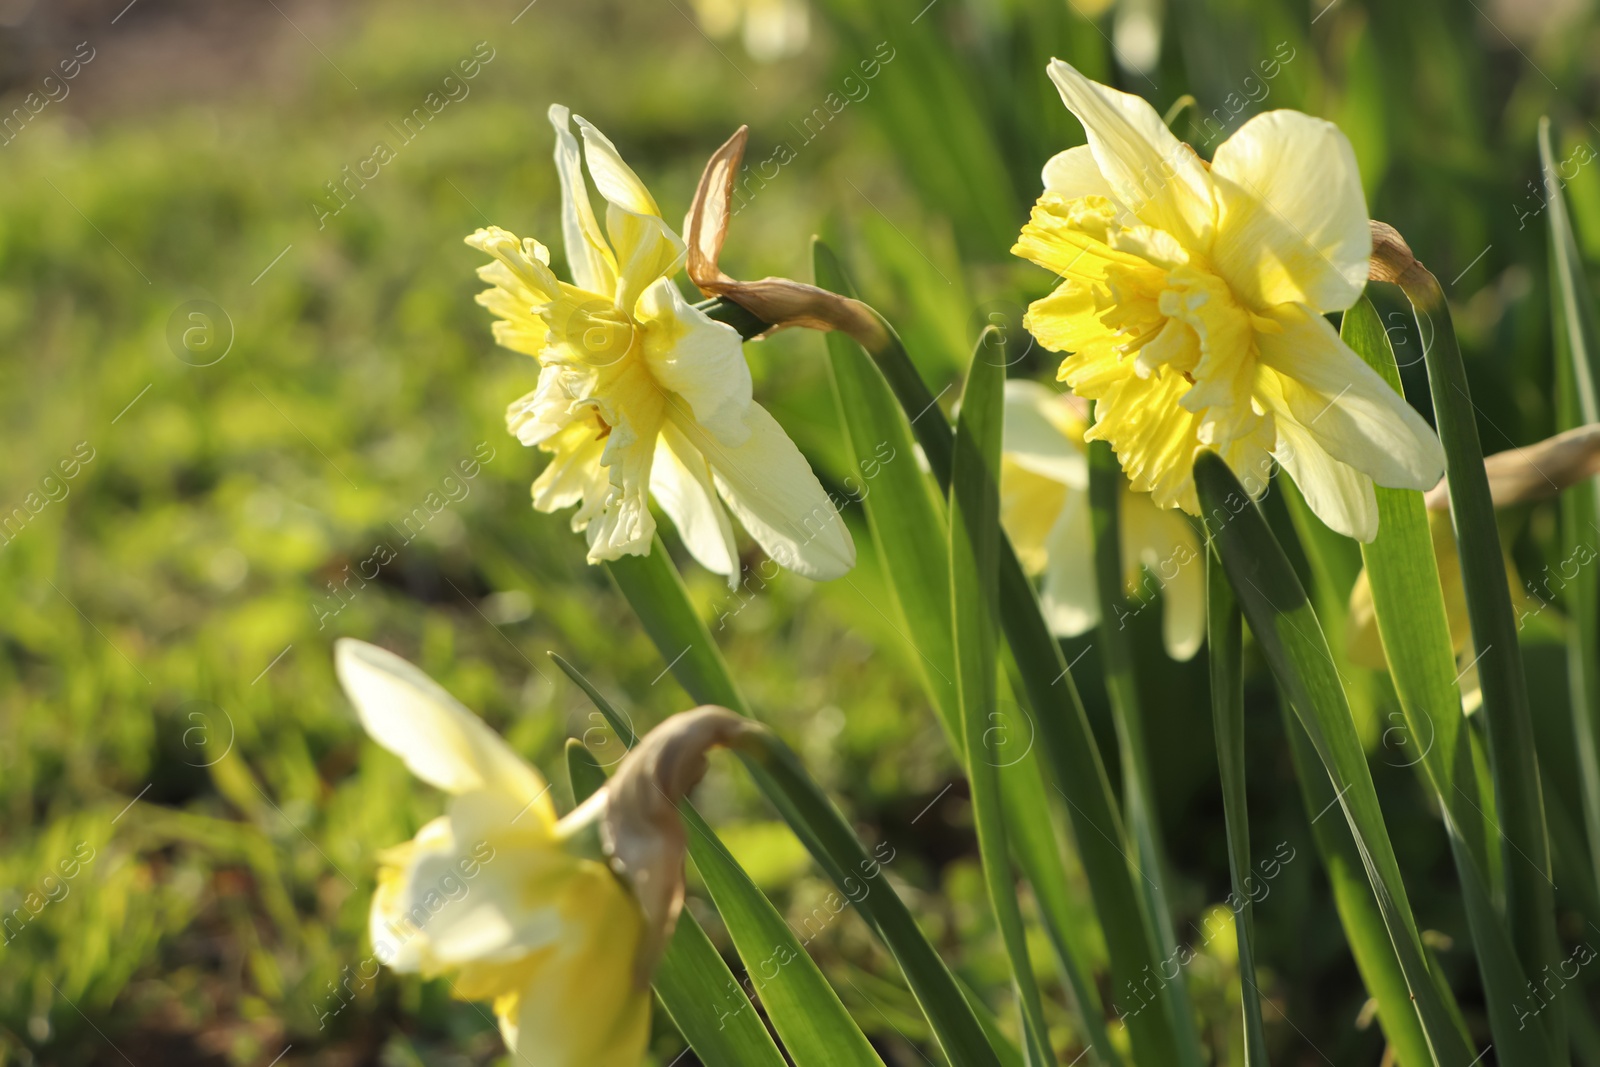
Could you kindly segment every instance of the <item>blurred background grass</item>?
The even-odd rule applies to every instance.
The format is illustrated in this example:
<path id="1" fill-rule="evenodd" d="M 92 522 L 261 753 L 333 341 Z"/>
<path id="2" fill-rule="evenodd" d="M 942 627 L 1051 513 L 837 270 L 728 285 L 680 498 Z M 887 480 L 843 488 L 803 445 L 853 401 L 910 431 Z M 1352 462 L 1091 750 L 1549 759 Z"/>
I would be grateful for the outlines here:
<path id="1" fill-rule="evenodd" d="M 1253 112 L 1289 106 L 1335 119 L 1355 143 L 1374 216 L 1395 223 L 1449 288 L 1490 451 L 1534 440 L 1553 430 L 1544 235 L 1534 131 L 1540 113 L 1555 117 L 1564 159 L 1600 140 L 1591 118 L 1600 67 L 1600 17 L 1582 0 L 1075 0 L 800 0 L 774 22 L 765 2 L 479 0 L 455 4 L 0 2 L 0 409 L 6 436 L 0 490 L 0 1064 L 483 1064 L 504 1056 L 484 1010 L 452 1001 L 444 984 L 368 974 L 365 922 L 376 851 L 410 836 L 441 802 L 363 738 L 331 675 L 329 645 L 341 634 L 377 641 L 415 660 L 553 774 L 563 736 L 605 741 L 587 701 L 544 658 L 557 649 L 647 724 L 688 702 L 564 517 L 535 515 L 526 495 L 541 460 L 503 431 L 504 404 L 532 387 L 531 361 L 493 346 L 464 235 L 489 222 L 559 245 L 547 104 L 563 102 L 604 128 L 676 219 L 708 154 L 741 122 L 752 126 L 747 181 L 723 264 L 738 276 L 808 276 L 810 234 L 841 248 L 865 297 L 894 320 L 936 390 L 953 381 L 982 325 L 1008 325 L 1053 279 L 1007 256 L 1047 157 L 1083 138 L 1042 72 L 1051 54 L 1167 108 L 1192 93 L 1174 127 L 1207 154 Z M 685 572 L 746 691 L 871 837 L 896 848 L 892 874 L 968 982 L 1009 1013 L 1003 958 L 987 924 L 962 783 L 923 696 L 855 509 L 861 567 L 823 587 L 788 575 L 732 593 L 684 559 Z M 1292 855 L 1256 910 L 1268 1038 L 1280 1063 L 1378 1063 L 1382 1048 L 1313 855 L 1269 681 L 1257 671 L 1249 695 L 1252 813 L 1258 853 Z M 1229 885 L 1202 666 L 1165 660 L 1154 610 L 1135 621 L 1180 936 L 1206 948 L 1186 974 L 1218 1063 L 1240 1063 L 1232 937 L 1211 934 Z M 852 912 L 832 917 L 826 884 L 742 780 L 719 765 L 702 788 L 703 807 L 797 927 L 891 1064 L 934 1056 L 908 994 Z M 1368 673 L 1356 697 L 1415 904 L 1471 1014 L 1478 1002 L 1443 836 L 1385 723 L 1393 697 Z M 851 490 L 816 336 L 794 332 L 748 347 L 757 390 L 840 496 Z M 1505 517 L 1524 576 L 1554 559 L 1555 511 L 1540 506 Z M 1591 146 L 1566 186 L 1590 261 L 1600 260 L 1600 187 Z M 1067 650 L 1097 726 L 1110 742 L 1092 635 Z M 1532 634 L 1535 705 L 1562 698 L 1561 648 Z M 1571 792 L 1570 754 L 1558 721 L 1543 752 L 1557 799 Z M 694 1062 L 663 1016 L 652 1050 L 660 1064 Z M 375 177 L 330 192 L 382 142 L 394 151 Z M 1420 375 L 1420 342 L 1393 318 L 1405 374 Z M 1012 372 L 1049 375 L 1056 359 L 1034 351 Z M 409 142 L 395 127 L 444 98 Z M 1085 952 L 1104 959 L 1087 918 Z M 1055 1024 L 1072 1026 L 1053 986 Z"/>

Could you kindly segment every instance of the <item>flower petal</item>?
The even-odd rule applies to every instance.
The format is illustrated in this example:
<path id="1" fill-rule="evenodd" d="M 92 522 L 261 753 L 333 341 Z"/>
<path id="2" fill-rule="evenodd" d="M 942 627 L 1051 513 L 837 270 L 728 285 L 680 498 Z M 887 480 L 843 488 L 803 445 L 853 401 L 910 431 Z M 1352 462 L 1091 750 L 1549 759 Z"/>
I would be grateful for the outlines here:
<path id="1" fill-rule="evenodd" d="M 1157 508 L 1146 494 L 1123 493 L 1121 515 L 1123 565 L 1149 570 L 1161 588 L 1164 645 L 1170 657 L 1180 662 L 1192 658 L 1204 642 L 1206 623 L 1203 560 L 1193 526 L 1176 510 Z"/>
<path id="2" fill-rule="evenodd" d="M 1332 123 L 1294 111 L 1278 110 L 1254 116 L 1218 148 L 1210 171 L 1218 194 L 1217 235 L 1213 255 L 1217 267 L 1244 301 L 1260 311 L 1277 304 L 1299 302 L 1325 313 L 1350 307 L 1365 287 L 1372 245 L 1368 212 L 1353 151 L 1347 138 Z"/>
<path id="3" fill-rule="evenodd" d="M 732 526 L 725 510 L 717 498 L 710 469 L 704 457 L 668 419 L 658 440 L 650 487 L 651 495 L 670 518 L 691 555 L 710 571 L 730 577 L 730 586 L 736 586 L 739 564 Z"/>
<path id="4" fill-rule="evenodd" d="M 1022 468 L 1082 491 L 1087 485 L 1087 466 L 1081 442 L 1085 423 L 1069 406 L 1068 398 L 1040 383 L 1024 379 L 1011 379 L 1005 382 L 1003 445 L 1003 454 Z"/>
<path id="5" fill-rule="evenodd" d="M 671 280 L 663 277 L 644 291 L 637 305 L 636 318 L 644 327 L 643 355 L 657 384 L 687 401 L 695 419 L 723 444 L 734 446 L 742 444 L 746 432 L 745 415 L 752 402 L 752 381 L 739 333 L 730 326 L 712 319 L 686 301 Z"/>
<path id="6" fill-rule="evenodd" d="M 1269 317 L 1282 329 L 1257 334 L 1260 362 L 1273 373 L 1259 375 L 1258 388 L 1270 406 L 1278 409 L 1278 422 L 1295 421 L 1329 454 L 1387 487 L 1426 490 L 1437 484 L 1444 471 L 1444 451 L 1436 435 L 1421 416 L 1390 385 L 1342 342 L 1326 319 L 1296 304 L 1273 310 Z"/>
<path id="7" fill-rule="evenodd" d="M 1116 193 L 1101 172 L 1090 145 L 1081 145 L 1061 151 L 1047 161 L 1042 171 L 1043 188 L 1046 193 L 1055 195 L 1064 201 L 1086 196 L 1101 196 L 1115 203 Z"/>
<path id="8" fill-rule="evenodd" d="M 640 295 L 658 279 L 672 275 L 683 265 L 687 250 L 684 241 L 665 223 L 653 197 L 604 134 L 580 116 L 575 116 L 584 140 L 586 160 L 598 192 L 607 201 L 606 228 L 617 262 L 616 306 L 630 313 Z"/>
<path id="9" fill-rule="evenodd" d="M 1146 224 L 1168 232 L 1188 249 L 1208 248 L 1214 233 L 1216 213 L 1211 180 L 1195 151 L 1170 132 L 1149 102 L 1092 81 L 1061 60 L 1053 59 L 1047 69 L 1066 106 L 1082 123 L 1099 170 L 1116 194 L 1116 199 Z"/>
<path id="10" fill-rule="evenodd" d="M 1277 421 L 1278 440 L 1272 455 L 1293 479 L 1312 511 L 1332 530 L 1365 543 L 1371 542 L 1378 533 L 1378 516 L 1375 489 L 1371 478 L 1330 455 L 1313 436 L 1292 420 L 1285 418 Z"/>
<path id="11" fill-rule="evenodd" d="M 759 403 L 752 403 L 745 417 L 749 436 L 742 445 L 731 447 L 719 443 L 681 409 L 673 408 L 673 421 L 710 464 L 718 492 L 747 531 L 777 563 L 798 574 L 818 581 L 841 577 L 855 565 L 855 549 L 847 527 L 802 454 L 772 416 Z"/>
<path id="12" fill-rule="evenodd" d="M 562 191 L 562 223 L 566 257 L 574 283 L 581 289 L 608 296 L 615 293 L 617 273 L 615 256 L 603 237 L 589 198 L 588 188 L 583 176 L 581 155 L 577 140 L 570 131 L 569 110 L 561 104 L 551 104 L 547 117 L 556 131 L 555 160 Z"/>
<path id="13" fill-rule="evenodd" d="M 1000 521 L 1023 567 L 1030 574 L 1041 574 L 1047 566 L 1050 539 L 1069 492 L 1082 492 L 1081 488 L 1072 491 L 1060 480 L 1040 474 L 1017 463 L 1011 455 L 1002 453 L 1000 470 Z"/>
<path id="14" fill-rule="evenodd" d="M 1091 629 L 1100 622 L 1100 606 L 1094 571 L 1092 530 L 1087 492 L 1070 492 L 1048 540 L 1048 558 L 1041 595 L 1041 608 L 1052 634 L 1059 637 L 1074 637 Z"/>
<path id="15" fill-rule="evenodd" d="M 336 672 L 366 731 L 378 744 L 400 757 L 417 777 L 451 794 L 462 794 L 481 789 L 504 792 L 534 808 L 529 814 L 553 826 L 556 816 L 544 782 L 536 770 L 515 753 L 491 728 L 413 665 L 391 652 L 355 639 L 341 638 L 335 644 Z"/>

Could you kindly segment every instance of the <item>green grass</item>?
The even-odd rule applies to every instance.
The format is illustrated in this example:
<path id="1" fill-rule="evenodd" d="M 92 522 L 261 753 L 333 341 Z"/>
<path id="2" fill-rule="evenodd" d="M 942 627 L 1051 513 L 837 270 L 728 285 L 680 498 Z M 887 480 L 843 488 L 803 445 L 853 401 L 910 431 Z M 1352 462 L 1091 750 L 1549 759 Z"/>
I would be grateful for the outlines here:
<path id="1" fill-rule="evenodd" d="M 1200 101 L 1176 127 L 1193 141 L 1265 58 L 1291 54 L 1255 108 L 1296 107 L 1339 121 L 1360 158 L 1373 215 L 1396 224 L 1446 287 L 1486 452 L 1532 442 L 1556 429 L 1546 221 L 1537 209 L 1537 116 L 1552 114 L 1555 158 L 1598 143 L 1587 62 L 1600 20 L 1586 11 L 1535 34 L 1442 0 L 1172 3 L 1160 63 L 1146 78 L 1119 71 L 1105 40 L 1115 29 L 1058 3 L 816 3 L 808 51 L 772 66 L 698 33 L 688 4 L 642 5 L 505 4 L 371 6 L 300 23 L 315 47 L 268 12 L 274 63 L 218 78 L 216 91 L 117 92 L 147 42 L 179 17 L 150 0 L 93 28 L 96 60 L 0 154 L 0 524 L 0 744 L 0 1065 L 132 1062 L 266 1064 L 381 1057 L 383 1063 L 490 1063 L 504 1055 L 484 1008 L 453 1001 L 445 984 L 368 971 L 365 925 L 377 851 L 409 838 L 441 802 L 362 736 L 330 670 L 335 636 L 373 639 L 417 662 L 560 782 L 568 735 L 614 760 L 589 700 L 544 655 L 560 651 L 643 726 L 692 703 L 603 569 L 584 564 L 582 539 L 527 504 L 540 459 L 504 432 L 504 405 L 533 387 L 532 361 L 493 346 L 464 235 L 489 221 L 559 246 L 547 104 L 558 101 L 598 122 L 677 218 L 710 151 L 747 121 L 754 161 L 791 142 L 796 154 L 735 219 L 723 264 L 733 275 L 811 277 L 811 234 L 823 233 L 868 301 L 892 321 L 933 394 L 958 381 L 979 330 L 1047 291 L 1053 278 L 1006 255 L 1045 158 L 1081 138 L 1042 74 L 1053 53 L 1166 107 L 1187 91 Z M 932 943 L 1013 1043 L 1022 1037 L 1005 949 L 986 892 L 966 786 L 928 693 L 862 507 L 848 508 L 862 562 L 846 582 L 751 578 L 734 594 L 665 539 L 748 704 L 788 742 L 866 841 L 894 848 L 888 873 Z M 1354 1025 L 1366 997 L 1321 866 L 1266 663 L 1249 639 L 1243 648 L 1243 749 L 1251 858 L 1293 854 L 1250 908 L 1263 1037 L 1271 1062 L 1378 1063 L 1382 1034 Z M 1165 659 L 1156 608 L 1138 613 L 1128 631 L 1176 938 L 1199 949 L 1183 974 L 1201 1040 L 1216 1063 L 1244 1063 L 1235 939 L 1208 937 L 1210 919 L 1233 889 L 1203 663 Z M 774 902 L 887 1064 L 919 1064 L 937 1045 L 898 969 L 859 916 L 827 907 L 832 887 L 733 761 L 719 759 L 695 800 Z M 1364 734 L 1374 791 L 1422 936 L 1480 1048 L 1489 1030 L 1467 914 L 1443 825 L 1416 773 L 1379 736 L 1401 709 L 1388 682 L 1338 662 L 1378 725 Z M 1050 789 L 1064 869 L 1043 922 L 1031 891 L 1019 897 L 1052 1045 L 1065 1063 L 1089 1042 L 1054 955 L 1090 972 L 1118 1055 L 1130 1052 L 1091 895 L 1065 803 Z M 834 402 L 823 340 L 797 330 L 747 348 L 758 391 L 840 498 L 862 484 Z M 1545 804 L 1584 846 L 1587 786 L 1565 713 L 1568 644 L 1561 625 L 1522 632 Z M 1093 634 L 1063 647 L 1115 795 L 1125 795 L 1099 644 Z M 1500 516 L 1517 569 L 1530 582 L 1569 555 L 1554 501 Z M 1554 922 L 1564 955 L 1591 932 L 1592 857 L 1557 855 Z M 804 145 L 794 128 L 884 41 L 893 52 L 865 94 Z M 1564 191 L 1589 278 L 1600 261 L 1600 168 L 1579 166 Z M 494 56 L 409 144 L 392 131 L 481 40 Z M 1277 500 L 1265 511 L 1319 614 L 1348 595 L 1340 568 L 1310 567 Z M 1409 394 L 1426 395 L 1421 342 L 1391 294 L 1374 293 Z M 383 140 L 395 154 L 320 230 L 314 202 Z M 737 975 L 741 969 L 724 925 L 691 878 L 691 908 Z M 1575 1041 L 1584 1032 L 1596 974 L 1585 973 L 1562 1000 Z M 664 1066 L 684 1049 L 668 1015 L 658 1012 L 651 1053 Z M 1035 348 L 1008 372 L 1050 377 L 1056 360 Z"/>

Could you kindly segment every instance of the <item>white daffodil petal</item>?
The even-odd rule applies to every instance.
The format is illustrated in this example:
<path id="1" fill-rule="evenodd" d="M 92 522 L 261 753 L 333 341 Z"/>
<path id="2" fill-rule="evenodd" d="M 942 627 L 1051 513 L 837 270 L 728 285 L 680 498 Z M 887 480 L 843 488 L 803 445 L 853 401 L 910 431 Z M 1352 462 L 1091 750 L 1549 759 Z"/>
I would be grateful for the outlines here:
<path id="1" fill-rule="evenodd" d="M 1203 644 L 1207 626 L 1204 581 L 1204 562 L 1193 526 L 1176 510 L 1156 508 L 1147 495 L 1129 493 L 1123 495 L 1122 525 L 1125 559 L 1140 559 L 1155 575 L 1161 586 L 1164 645 L 1170 658 L 1181 662 L 1191 659 Z"/>
<path id="2" fill-rule="evenodd" d="M 725 510 L 717 497 L 710 469 L 704 457 L 670 420 L 662 426 L 650 483 L 651 495 L 670 518 L 691 555 L 709 570 L 729 577 L 730 585 L 737 585 L 738 559 L 732 526 Z"/>
<path id="3" fill-rule="evenodd" d="M 1091 81 L 1062 60 L 1052 59 L 1048 71 L 1066 106 L 1082 122 L 1099 171 L 1116 193 L 1116 199 L 1141 220 L 1176 237 L 1186 248 L 1208 247 L 1215 230 L 1215 210 L 1211 179 L 1194 150 L 1176 138 L 1147 101 Z"/>
<path id="4" fill-rule="evenodd" d="M 1333 531 L 1367 544 L 1377 536 L 1379 518 L 1374 486 L 1371 478 L 1330 455 L 1314 437 L 1291 419 L 1279 419 L 1277 423 L 1278 441 L 1272 455 L 1292 478 L 1312 511 Z"/>
<path id="5" fill-rule="evenodd" d="M 746 415 L 748 436 L 744 444 L 733 448 L 717 442 L 702 428 L 675 412 L 673 421 L 710 464 L 718 492 L 744 527 L 774 560 L 795 573 L 818 581 L 841 577 L 855 565 L 855 549 L 847 527 L 801 453 L 774 418 L 759 403 L 752 403 Z"/>
<path id="6" fill-rule="evenodd" d="M 470 841 L 457 838 L 450 849 L 418 853 L 407 872 L 396 904 L 427 941 L 429 959 L 434 966 L 451 967 L 471 962 L 506 963 L 556 942 L 563 935 L 563 921 L 558 907 L 531 891 L 568 877 L 579 861 L 553 845 L 541 848 L 496 848 L 486 839 Z"/>
<path id="7" fill-rule="evenodd" d="M 1346 136 L 1330 122 L 1293 111 L 1280 110 L 1254 116 L 1217 149 L 1211 171 L 1218 198 L 1217 234 L 1213 255 L 1216 266 L 1243 300 L 1259 309 L 1296 301 L 1322 312 L 1348 309 L 1366 285 L 1371 246 L 1368 212 L 1353 151 Z"/>
<path id="8" fill-rule="evenodd" d="M 739 333 L 727 324 L 713 320 L 687 302 L 669 278 L 662 278 L 645 290 L 638 303 L 636 317 L 645 326 L 643 355 L 653 377 L 661 387 L 686 401 L 694 418 L 725 446 L 743 445 L 746 432 L 745 416 L 752 403 L 752 381 Z"/>
<path id="9" fill-rule="evenodd" d="M 485 723 L 414 666 L 385 649 L 349 638 L 341 638 L 335 645 L 336 672 L 366 731 L 382 746 L 401 758 L 416 776 L 448 793 L 459 794 L 481 789 L 502 791 L 534 805 L 536 816 L 553 824 L 556 814 L 540 775 L 505 744 Z"/>
<path id="10" fill-rule="evenodd" d="M 566 255 L 574 282 L 581 289 L 600 294 L 611 294 L 616 290 L 617 272 L 615 256 L 603 237 L 589 198 L 588 188 L 583 176 L 581 155 L 577 140 L 570 131 L 569 110 L 561 104 L 551 104 L 547 117 L 557 133 L 554 156 L 562 191 L 562 224 Z"/>
<path id="11" fill-rule="evenodd" d="M 1041 607 L 1052 634 L 1061 637 L 1074 637 L 1090 630 L 1100 622 L 1100 603 L 1094 574 L 1093 543 L 1087 492 L 1069 493 L 1047 543 L 1048 555 L 1041 592 Z"/>
<path id="12" fill-rule="evenodd" d="M 686 244 L 661 217 L 660 210 L 646 187 L 622 159 L 611 140 L 580 116 L 575 116 L 584 140 L 586 161 L 598 192 L 607 202 L 606 228 L 617 262 L 616 305 L 629 313 L 641 294 L 657 280 L 675 274 L 686 259 Z"/>
<path id="13" fill-rule="evenodd" d="M 1280 332 L 1262 332 L 1256 337 L 1261 363 L 1275 373 L 1281 386 L 1282 399 L 1268 398 L 1272 404 L 1281 403 L 1288 416 L 1280 415 L 1278 422 L 1295 421 L 1333 457 L 1363 472 L 1378 484 L 1389 487 L 1427 490 L 1437 484 L 1444 471 L 1444 448 L 1425 420 L 1380 376 L 1344 344 L 1327 320 L 1295 304 L 1276 309 L 1270 317 L 1283 328 Z"/>
<path id="14" fill-rule="evenodd" d="M 1010 379 L 1005 382 L 1003 452 L 1020 467 L 1078 490 L 1087 488 L 1087 466 L 1081 443 L 1082 421 L 1066 407 L 1063 395 L 1040 383 L 1023 379 Z"/>

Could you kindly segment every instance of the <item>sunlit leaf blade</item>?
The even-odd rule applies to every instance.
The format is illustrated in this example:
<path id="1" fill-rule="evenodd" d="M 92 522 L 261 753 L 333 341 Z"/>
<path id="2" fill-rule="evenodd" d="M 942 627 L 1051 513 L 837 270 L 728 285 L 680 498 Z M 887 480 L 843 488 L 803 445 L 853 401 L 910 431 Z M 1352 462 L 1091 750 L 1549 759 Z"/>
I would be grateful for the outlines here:
<path id="1" fill-rule="evenodd" d="M 1600 320 L 1580 256 L 1561 183 L 1548 178 L 1558 172 L 1549 119 L 1541 119 L 1539 134 L 1540 156 L 1548 207 L 1552 314 L 1557 366 L 1557 403 L 1561 429 L 1600 422 Z M 1571 708 L 1589 864 L 1600 885 L 1600 574 L 1594 566 L 1579 566 L 1562 590 L 1570 624 L 1567 633 Z M 1600 517 L 1600 492 L 1594 479 L 1568 489 L 1561 500 L 1563 560 L 1593 558 L 1596 548 L 1590 535 Z"/>
<path id="2" fill-rule="evenodd" d="M 1284 696 L 1280 699 L 1283 722 L 1313 839 L 1329 880 L 1336 910 L 1363 984 L 1378 1005 L 1378 1022 L 1401 1067 L 1426 1066 L 1434 1062 L 1427 1038 L 1411 999 L 1406 980 L 1365 873 L 1362 857 L 1346 821 L 1333 812 L 1339 799 L 1304 728 Z"/>
<path id="3" fill-rule="evenodd" d="M 1504 922 L 1494 906 L 1484 862 L 1483 823 L 1469 749 L 1460 743 L 1462 719 L 1456 664 L 1427 516 L 1420 491 L 1378 487 L 1379 531 L 1376 540 L 1362 548 L 1378 626 L 1404 718 L 1402 742 L 1391 747 L 1416 768 L 1438 800 L 1445 819 L 1486 998 L 1498 1061 L 1506 1065 L 1554 1063 L 1543 1027 L 1526 1025 L 1517 1010 L 1527 1013 L 1525 977 Z M 1383 326 L 1370 302 L 1363 297 L 1343 318 L 1340 336 L 1398 391 L 1399 373 Z"/>
<path id="4" fill-rule="evenodd" d="M 1226 464 L 1215 453 L 1205 452 L 1196 460 L 1195 475 L 1201 510 L 1209 533 L 1253 634 L 1307 733 L 1335 789 L 1412 998 L 1437 1062 L 1446 1067 L 1471 1063 L 1474 1055 L 1453 1023 L 1430 971 L 1371 776 L 1330 651 L 1299 579 L 1256 506 Z"/>
<path id="5" fill-rule="evenodd" d="M 996 706 L 998 601 L 995 578 L 999 537 L 999 463 L 1003 418 L 1004 363 L 985 359 L 986 348 L 981 338 L 968 372 L 958 424 L 950 504 L 951 579 L 955 659 L 973 811 L 983 869 L 991 903 L 1020 996 L 1026 1036 L 1039 1063 L 1054 1064 L 1042 1002 L 1030 962 L 1002 814 L 998 779 L 1001 754 L 989 741 Z"/>
<path id="6" fill-rule="evenodd" d="M 949 558 L 944 501 L 916 460 L 912 427 L 880 369 L 855 342 L 839 332 L 825 334 L 829 370 L 849 452 L 863 477 L 870 477 L 871 489 L 862 500 L 870 531 L 899 609 L 896 615 L 917 655 L 927 689 L 957 754 L 965 751 L 954 673 L 949 583 Z M 1079 1014 L 1090 1062 L 1119 1062 L 1107 1036 L 1099 993 L 1075 955 L 1068 930 L 1073 919 L 1066 876 L 1058 853 L 1053 821 L 1040 815 L 1052 810 L 1031 729 L 1016 755 L 1006 754 L 1001 782 L 1011 848 L 1038 901 L 1043 922 Z M 814 247 L 817 282 L 830 290 L 854 295 L 830 250 L 818 243 Z M 942 416 L 930 406 L 921 416 L 942 423 Z M 897 365 L 921 384 L 909 362 Z"/>
<path id="7" fill-rule="evenodd" d="M 1182 1050 L 1197 1046 L 1191 1018 L 1175 1010 L 1170 989 L 1163 988 L 1146 1010 L 1137 1010 L 1129 994 L 1160 969 L 1165 960 L 1136 882 L 1143 875 L 1125 849 L 1123 824 L 1098 746 L 1060 645 L 1046 625 L 1033 587 L 1004 535 L 999 548 L 999 593 L 1002 625 L 1019 674 L 1053 784 L 1066 803 L 1073 832 L 1109 952 L 1112 972 L 1111 1007 L 1127 1024 L 1135 1062 L 1186 1064 Z M 950 427 L 938 411 L 937 402 L 892 331 L 884 324 L 888 341 L 881 350 L 869 353 L 894 393 L 941 488 L 949 489 L 954 441 Z"/>
<path id="8" fill-rule="evenodd" d="M 1144 876 L 1137 884 L 1155 928 L 1159 948 L 1164 959 L 1176 958 L 1178 946 L 1166 892 L 1167 858 L 1159 827 L 1130 631 L 1110 620 L 1123 620 L 1129 613 L 1124 592 L 1120 508 L 1124 479 L 1114 452 L 1107 441 L 1088 442 L 1089 493 L 1095 581 L 1102 623 L 1097 632 L 1109 698 L 1118 741 L 1123 784 L 1124 811 L 1130 842 Z M 1179 1017 L 1193 1014 L 1185 977 L 1181 974 L 1163 987 Z M 1201 1054 L 1197 1041 L 1184 1049 L 1186 1063 L 1199 1065 Z M 1180 1032 L 1180 1038 L 1198 1037 L 1188 1027 Z"/>
<path id="9" fill-rule="evenodd" d="M 1540 769 L 1534 747 L 1532 716 L 1505 563 L 1477 427 L 1477 416 L 1448 306 L 1436 278 L 1421 268 L 1408 273 L 1402 287 L 1432 342 L 1424 352 L 1439 437 L 1444 447 L 1450 502 L 1482 694 L 1505 874 L 1505 913 L 1524 972 L 1534 974 L 1560 963 Z M 1553 1049 L 1565 1056 L 1564 1008 L 1558 1000 L 1539 1014 L 1538 1024 L 1546 1028 Z"/>
<path id="10" fill-rule="evenodd" d="M 684 1039 L 706 1067 L 782 1067 L 786 1063 L 761 1017 L 698 921 L 684 908 L 651 984 Z M 567 773 L 571 780 L 573 797 L 581 804 L 606 783 L 606 774 L 592 753 L 576 737 L 567 741 Z M 577 678 L 570 664 L 558 658 L 561 668 Z M 593 692 L 586 681 L 583 689 Z"/>
<path id="11" fill-rule="evenodd" d="M 759 758 L 743 751 L 739 754 L 758 786 L 839 889 L 858 908 L 896 960 L 940 1043 L 953 1061 L 994 1064 L 995 1053 L 962 996 L 946 964 L 929 943 L 899 895 L 880 876 L 882 863 L 866 850 L 832 802 L 816 787 L 793 754 L 770 734 L 771 746 Z M 733 682 L 717 646 L 691 604 L 681 578 L 658 537 L 648 556 L 626 557 L 608 564 L 613 577 L 680 684 L 699 702 L 718 704 L 749 715 L 748 707 Z M 861 894 L 862 879 L 869 879 L 875 891 Z"/>
<path id="12" fill-rule="evenodd" d="M 1262 1026 L 1261 995 L 1257 982 L 1253 949 L 1253 888 L 1246 789 L 1242 657 L 1242 620 L 1236 600 L 1214 554 L 1207 552 L 1207 640 L 1213 722 L 1224 805 L 1243 1008 L 1244 1060 L 1246 1067 L 1260 1067 L 1268 1063 Z"/>

